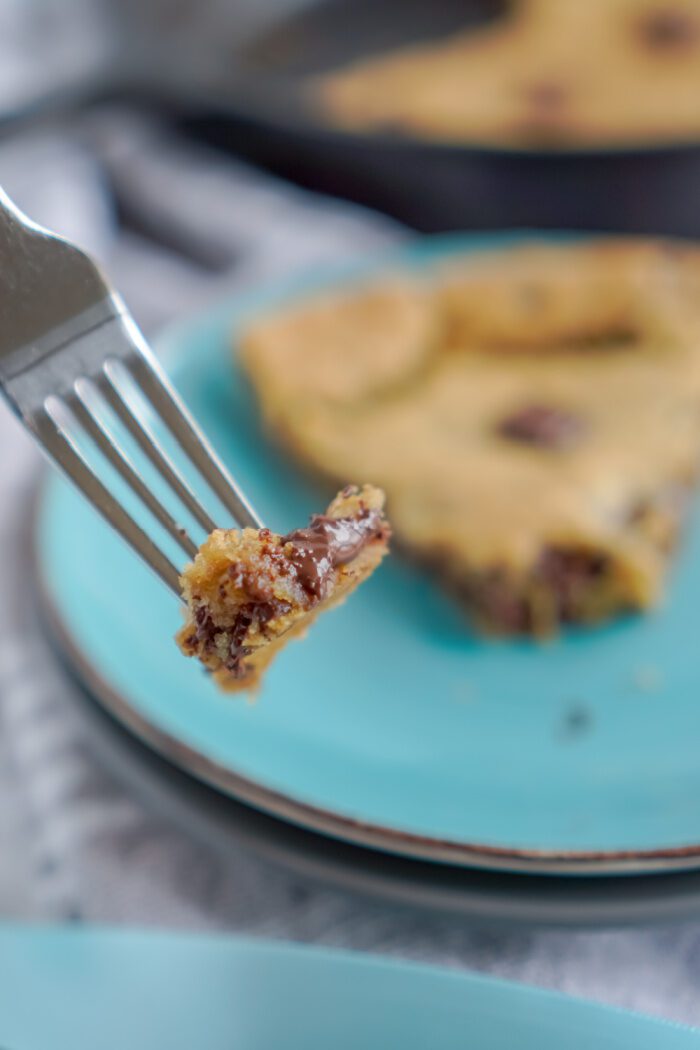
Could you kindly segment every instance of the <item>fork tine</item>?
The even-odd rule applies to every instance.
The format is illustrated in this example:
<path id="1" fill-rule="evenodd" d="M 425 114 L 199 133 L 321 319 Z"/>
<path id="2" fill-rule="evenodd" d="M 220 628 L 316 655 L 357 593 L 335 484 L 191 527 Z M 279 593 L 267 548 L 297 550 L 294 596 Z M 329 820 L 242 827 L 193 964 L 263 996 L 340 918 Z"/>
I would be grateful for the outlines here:
<path id="1" fill-rule="evenodd" d="M 78 247 L 33 223 L 12 204 L 0 187 L 0 286 L 13 309 L 4 310 L 0 336 L 0 393 L 53 460 L 179 599 L 179 571 L 168 556 L 169 542 L 155 542 L 137 522 L 119 502 L 121 484 L 113 495 L 81 448 L 83 439 L 102 453 L 101 464 L 106 460 L 150 513 L 190 558 L 198 550 L 191 536 L 195 522 L 210 534 L 217 526 L 199 498 L 200 483 L 194 479 L 194 470 L 207 484 L 212 503 L 215 495 L 240 526 L 263 526 L 197 426 L 140 333 L 119 295 L 110 287 L 93 261 Z M 122 428 L 128 431 L 171 491 L 151 491 L 139 460 L 129 455 L 132 443 Z M 159 442 L 159 429 L 150 427 L 151 408 L 179 446 L 178 454 L 170 456 L 170 441 Z M 139 401 L 150 405 L 145 420 L 129 394 L 135 384 L 140 389 Z M 181 528 L 166 506 L 171 503 L 176 514 L 187 512 L 188 532 Z M 190 465 L 180 465 L 180 449 Z M 114 429 L 114 416 L 122 422 Z M 128 376 L 128 389 L 121 381 Z"/>
<path id="2" fill-rule="evenodd" d="M 47 452 L 64 471 L 102 515 L 152 568 L 178 599 L 182 600 L 179 584 L 179 574 L 176 568 L 156 545 L 121 506 L 95 475 L 69 436 L 51 414 L 49 407 L 49 401 L 60 401 L 56 398 L 49 398 L 45 403 L 44 412 L 39 412 L 33 420 L 32 426 Z"/>
<path id="3" fill-rule="evenodd" d="M 240 527 L 262 528 L 262 523 L 231 476 L 216 455 L 204 436 L 198 429 L 161 366 L 148 347 L 144 344 L 143 353 L 134 355 L 124 361 L 134 380 L 168 427 L 180 446 L 200 472 Z"/>
<path id="4" fill-rule="evenodd" d="M 70 395 L 66 399 L 66 404 L 101 451 L 125 481 L 169 534 L 180 546 L 188 557 L 194 558 L 198 548 L 183 527 L 179 525 L 152 493 L 99 419 L 95 417 L 83 392 L 81 380 L 77 380 Z"/>
<path id="5" fill-rule="evenodd" d="M 98 388 L 113 410 L 159 473 L 169 484 L 204 530 L 209 533 L 215 530 L 216 524 L 206 512 L 180 475 L 142 424 L 137 420 L 118 387 L 115 377 L 112 373 L 113 361 L 104 362 L 102 370 L 95 379 Z"/>

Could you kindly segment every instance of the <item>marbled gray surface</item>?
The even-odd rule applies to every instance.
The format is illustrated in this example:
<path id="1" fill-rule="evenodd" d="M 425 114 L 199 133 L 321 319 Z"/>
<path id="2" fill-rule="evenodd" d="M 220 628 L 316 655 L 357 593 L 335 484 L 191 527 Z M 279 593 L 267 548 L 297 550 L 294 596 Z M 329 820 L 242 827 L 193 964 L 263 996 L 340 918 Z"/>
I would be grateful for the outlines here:
<path id="1" fill-rule="evenodd" d="M 340 891 L 317 886 L 273 868 L 245 850 L 228 858 L 202 844 L 195 832 L 177 826 L 112 774 L 95 748 L 70 683 L 42 635 L 28 591 L 27 513 L 38 457 L 12 416 L 0 411 L 0 535 L 5 555 L 0 581 L 0 914 L 53 920 L 126 923 L 188 928 L 236 930 L 370 950 L 483 970 L 700 1025 L 700 923 L 632 930 L 475 930 L 453 920 L 378 908 Z M 293 191 L 234 165 L 216 163 L 154 136 L 153 130 L 106 113 L 76 134 L 29 140 L 0 149 L 0 177 L 31 214 L 93 246 L 147 330 L 237 287 L 250 286 L 293 268 L 373 249 L 402 236 L 402 231 L 383 220 Z M 104 163 L 127 192 L 161 207 L 166 222 L 195 226 L 231 260 L 215 272 L 159 248 L 135 232 L 117 231 L 103 186 Z"/>

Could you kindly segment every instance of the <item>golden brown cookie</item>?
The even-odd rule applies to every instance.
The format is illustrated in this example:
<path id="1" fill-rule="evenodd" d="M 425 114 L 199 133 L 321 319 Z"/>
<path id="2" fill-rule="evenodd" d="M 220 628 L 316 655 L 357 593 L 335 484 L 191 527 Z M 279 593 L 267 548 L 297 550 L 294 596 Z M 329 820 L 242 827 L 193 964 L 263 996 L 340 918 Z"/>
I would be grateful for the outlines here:
<path id="1" fill-rule="evenodd" d="M 392 521 L 401 545 L 437 572 L 462 599 L 479 623 L 502 632 L 550 633 L 563 622 L 595 622 L 629 609 L 645 609 L 658 598 L 700 454 L 700 251 L 668 244 L 632 239 L 602 239 L 557 244 L 536 243 L 467 257 L 463 263 L 406 284 L 400 297 L 397 278 L 310 301 L 252 324 L 240 347 L 241 360 L 257 392 L 265 420 L 285 450 L 328 479 L 372 475 L 387 493 Z M 410 304 L 412 326 L 385 326 L 367 355 L 362 345 L 378 298 Z M 406 336 L 413 326 L 417 343 Z"/>
<path id="2" fill-rule="evenodd" d="M 287 642 L 304 634 L 319 613 L 343 601 L 355 587 L 371 574 L 387 552 L 390 530 L 383 513 L 384 495 L 374 487 L 347 487 L 335 498 L 324 515 L 313 516 L 309 526 L 282 536 L 265 529 L 218 530 L 210 535 L 182 576 L 183 596 L 187 604 L 187 621 L 177 636 L 178 645 L 187 656 L 197 656 L 214 675 L 220 687 L 230 691 L 255 688 L 268 664 Z"/>
<path id="3" fill-rule="evenodd" d="M 312 99 L 333 123 L 354 130 L 389 130 L 437 140 L 513 146 L 601 145 L 697 138 L 700 126 L 700 0 L 514 0 L 500 19 L 441 41 L 373 57 L 317 79 L 311 87 Z"/>

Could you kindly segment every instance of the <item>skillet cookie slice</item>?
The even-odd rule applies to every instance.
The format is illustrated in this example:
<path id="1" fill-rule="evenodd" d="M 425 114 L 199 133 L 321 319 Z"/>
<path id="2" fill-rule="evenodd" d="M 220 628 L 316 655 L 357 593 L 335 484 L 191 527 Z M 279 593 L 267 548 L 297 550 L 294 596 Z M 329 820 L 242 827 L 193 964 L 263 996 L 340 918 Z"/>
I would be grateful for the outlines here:
<path id="1" fill-rule="evenodd" d="M 598 238 L 554 243 L 532 241 L 496 251 L 476 253 L 422 278 L 393 277 L 312 299 L 251 323 L 239 346 L 240 360 L 256 391 L 266 425 L 288 455 L 328 480 L 370 475 L 384 489 L 399 547 L 430 569 L 458 596 L 477 625 L 493 633 L 549 635 L 566 623 L 594 623 L 653 605 L 658 599 L 695 480 L 700 450 L 700 252 L 690 247 L 633 238 Z"/>

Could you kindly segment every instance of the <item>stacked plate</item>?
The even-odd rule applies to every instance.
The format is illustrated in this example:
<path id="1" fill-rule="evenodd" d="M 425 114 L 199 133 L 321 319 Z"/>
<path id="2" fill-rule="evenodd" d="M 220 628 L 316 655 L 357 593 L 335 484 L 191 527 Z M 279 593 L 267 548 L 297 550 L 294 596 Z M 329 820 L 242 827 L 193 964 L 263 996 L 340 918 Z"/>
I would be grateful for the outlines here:
<path id="1" fill-rule="evenodd" d="M 121 1050 L 128 1046 L 158 1050 L 253 1048 L 257 1050 L 312 1050 L 399 1047 L 409 1050 L 456 1050 L 469 1043 L 490 1050 L 561 1050 L 583 1050 L 594 1045 L 602 1050 L 650 1050 L 661 1045 L 670 1050 L 689 1050 L 700 1045 L 696 1032 L 499 981 L 350 954 L 236 939 L 108 931 L 70 932 L 0 928 L 0 1043 L 25 1050 Z"/>

